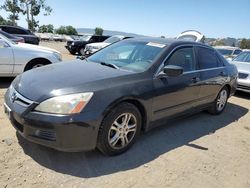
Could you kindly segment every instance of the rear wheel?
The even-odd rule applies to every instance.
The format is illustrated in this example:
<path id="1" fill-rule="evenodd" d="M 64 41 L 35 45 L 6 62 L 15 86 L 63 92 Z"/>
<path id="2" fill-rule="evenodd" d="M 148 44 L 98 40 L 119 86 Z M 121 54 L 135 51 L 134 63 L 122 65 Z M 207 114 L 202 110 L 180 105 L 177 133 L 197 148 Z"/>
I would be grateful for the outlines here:
<path id="1" fill-rule="evenodd" d="M 97 146 L 100 151 L 107 155 L 116 155 L 124 152 L 130 148 L 133 144 L 137 138 L 140 132 L 141 128 L 141 115 L 138 109 L 133 105 L 129 103 L 122 103 L 114 108 L 104 119 L 100 128 L 98 139 L 98 143 Z"/>
<path id="2" fill-rule="evenodd" d="M 227 88 L 228 87 L 225 87 L 221 89 L 216 99 L 211 107 L 208 111 L 209 111 L 209 113 L 217 115 L 218 114 L 219 114 L 224 111 L 225 107 L 226 107 L 228 98 L 229 96 L 229 92 Z"/>

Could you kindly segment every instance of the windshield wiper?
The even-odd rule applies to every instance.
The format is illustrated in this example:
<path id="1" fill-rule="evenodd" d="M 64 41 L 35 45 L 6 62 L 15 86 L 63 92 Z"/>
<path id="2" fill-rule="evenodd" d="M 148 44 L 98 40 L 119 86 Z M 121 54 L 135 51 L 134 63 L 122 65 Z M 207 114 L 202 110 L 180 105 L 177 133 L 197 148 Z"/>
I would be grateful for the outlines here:
<path id="1" fill-rule="evenodd" d="M 111 63 L 100 62 L 100 64 L 106 66 L 117 69 L 121 69 L 116 65 Z"/>

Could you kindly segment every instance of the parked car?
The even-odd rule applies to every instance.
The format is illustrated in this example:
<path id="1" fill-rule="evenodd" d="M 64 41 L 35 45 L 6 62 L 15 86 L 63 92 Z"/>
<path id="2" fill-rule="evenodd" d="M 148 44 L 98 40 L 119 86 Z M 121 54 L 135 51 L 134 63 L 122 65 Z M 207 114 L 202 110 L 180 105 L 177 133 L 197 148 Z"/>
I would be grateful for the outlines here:
<path id="1" fill-rule="evenodd" d="M 215 46 L 214 48 L 225 58 L 229 61 L 230 61 L 235 57 L 241 53 L 242 51 L 241 49 L 237 47 L 225 46 Z"/>
<path id="2" fill-rule="evenodd" d="M 87 36 L 83 38 L 80 40 L 71 41 L 69 45 L 67 42 L 66 50 L 67 48 L 71 54 L 74 55 L 77 53 L 80 55 L 84 55 L 84 51 L 86 44 L 97 42 L 102 42 L 108 38 L 110 37 L 108 36 L 102 36 L 95 35 L 91 36 Z"/>
<path id="3" fill-rule="evenodd" d="M 102 42 L 92 43 L 86 45 L 84 52 L 84 54 L 86 57 L 91 55 L 96 52 L 105 47 L 116 42 L 126 39 L 130 38 L 132 37 L 127 37 L 120 35 L 117 35 L 113 36 L 107 39 Z"/>
<path id="4" fill-rule="evenodd" d="M 6 77 L 15 76 L 25 71 L 45 65 L 58 62 L 61 61 L 61 55 L 58 51 L 48 48 L 22 43 L 18 43 L 18 44 L 12 41 L 0 34 L 0 77 Z"/>
<path id="5" fill-rule="evenodd" d="M 238 74 L 238 83 L 237 90 L 240 90 L 245 92 L 250 93 L 250 51 L 244 51 L 235 58 L 232 61 L 233 64 L 236 65 L 237 68 L 239 73 Z"/>
<path id="6" fill-rule="evenodd" d="M 7 33 L 14 35 L 18 37 L 20 37 L 24 38 L 25 42 L 26 43 L 38 45 L 39 43 L 39 37 L 38 37 L 35 35 L 29 30 L 22 28 L 23 27 L 14 26 L 0 25 L 0 30 L 1 30 Z"/>
<path id="7" fill-rule="evenodd" d="M 236 87 L 237 69 L 234 65 L 229 63 L 211 47 L 201 43 L 153 38 L 135 38 L 121 41 L 102 49 L 83 61 L 79 60 L 69 63 L 65 62 L 28 71 L 16 78 L 12 83 L 5 96 L 5 112 L 20 135 L 30 141 L 59 150 L 68 151 L 75 151 L 90 150 L 96 148 L 108 155 L 115 155 L 126 151 L 135 142 L 141 131 L 146 131 L 178 116 L 203 110 L 207 110 L 213 114 L 221 114 L 225 108 L 229 97 L 234 94 Z"/>
<path id="8" fill-rule="evenodd" d="M 191 41 L 204 43 L 205 37 L 203 34 L 198 31 L 194 30 L 188 30 L 183 32 L 177 36 L 177 39 L 182 40 L 184 40 Z"/>
<path id="9" fill-rule="evenodd" d="M 7 33 L 1 30 L 0 29 L 0 34 L 6 37 L 16 43 L 20 43 L 18 42 L 23 43 L 24 43 L 24 39 L 21 37 L 17 37 L 13 35 Z"/>

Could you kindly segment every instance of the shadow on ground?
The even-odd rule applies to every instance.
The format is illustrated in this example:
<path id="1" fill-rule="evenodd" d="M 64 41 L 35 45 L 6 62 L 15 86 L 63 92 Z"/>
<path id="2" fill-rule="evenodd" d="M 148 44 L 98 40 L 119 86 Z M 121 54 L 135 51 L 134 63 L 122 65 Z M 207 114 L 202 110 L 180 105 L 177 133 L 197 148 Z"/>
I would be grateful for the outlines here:
<path id="1" fill-rule="evenodd" d="M 5 78 L 0 78 L 0 89 L 8 88 L 13 80 L 15 79 L 13 78 L 5 77 L 7 78 L 3 77 Z"/>
<path id="2" fill-rule="evenodd" d="M 241 91 L 237 91 L 234 96 L 234 97 L 246 99 L 250 100 L 250 93 L 248 93 Z"/>
<path id="3" fill-rule="evenodd" d="M 113 157 L 108 157 L 103 155 L 97 151 L 74 153 L 66 153 L 57 151 L 31 143 L 25 140 L 17 134 L 19 142 L 25 153 L 33 158 L 38 163 L 45 167 L 64 174 L 68 174 L 74 176 L 87 178 L 90 177 L 96 177 L 136 168 L 149 162 L 155 159 L 161 155 L 184 145 L 197 149 L 203 150 L 205 152 L 210 149 L 206 146 L 200 146 L 190 143 L 195 140 L 206 135 L 211 134 L 237 120 L 247 114 L 248 109 L 228 102 L 228 105 L 224 112 L 218 116 L 212 116 L 204 112 L 200 113 L 178 121 L 176 121 L 167 126 L 163 126 L 153 130 L 141 136 L 132 148 L 124 154 Z"/>

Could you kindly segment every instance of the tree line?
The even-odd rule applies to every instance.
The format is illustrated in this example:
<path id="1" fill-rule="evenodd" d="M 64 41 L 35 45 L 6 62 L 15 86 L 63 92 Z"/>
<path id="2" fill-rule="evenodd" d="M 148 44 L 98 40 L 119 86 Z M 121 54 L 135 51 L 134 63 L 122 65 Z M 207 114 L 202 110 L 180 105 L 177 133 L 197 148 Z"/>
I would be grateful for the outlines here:
<path id="1" fill-rule="evenodd" d="M 44 16 L 48 16 L 52 12 L 52 8 L 48 5 L 46 4 L 46 0 L 5 0 L 3 4 L 0 7 L 0 9 L 5 10 L 8 14 L 7 20 L 6 20 L 2 17 L 1 16 L 0 21 L 9 25 L 17 26 L 17 22 L 19 19 L 19 15 L 22 14 L 26 16 L 27 25 L 28 29 L 29 29 L 34 32 L 39 25 L 39 21 L 35 18 L 42 13 L 43 13 Z"/>
<path id="2" fill-rule="evenodd" d="M 27 28 L 33 32 L 37 31 L 41 33 L 53 33 L 71 35 L 76 35 L 78 34 L 75 28 L 71 26 L 61 26 L 58 28 L 56 30 L 52 24 L 44 25 L 39 26 L 39 21 L 36 17 L 41 14 L 45 15 L 43 16 L 48 16 L 52 13 L 53 9 L 46 3 L 46 0 L 5 0 L 1 6 L 0 4 L 0 10 L 1 10 L 7 11 L 8 15 L 7 19 L 4 19 L 0 14 L 0 25 L 8 25 L 17 26 L 17 22 L 19 19 L 19 15 L 21 14 L 26 16 L 27 26 Z M 99 27 L 95 28 L 95 34 L 98 35 L 102 35 L 103 33 L 103 29 Z"/>

